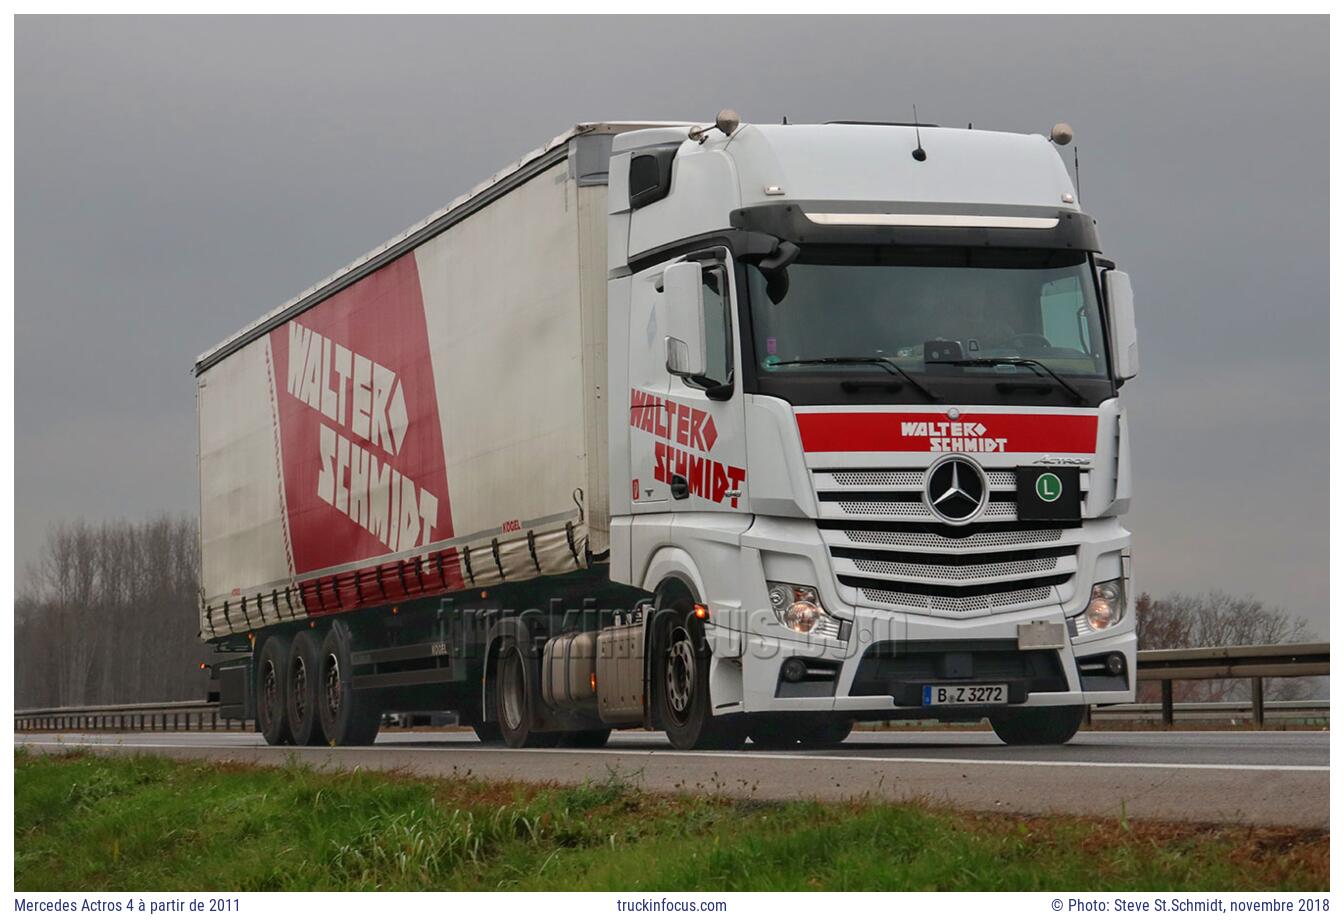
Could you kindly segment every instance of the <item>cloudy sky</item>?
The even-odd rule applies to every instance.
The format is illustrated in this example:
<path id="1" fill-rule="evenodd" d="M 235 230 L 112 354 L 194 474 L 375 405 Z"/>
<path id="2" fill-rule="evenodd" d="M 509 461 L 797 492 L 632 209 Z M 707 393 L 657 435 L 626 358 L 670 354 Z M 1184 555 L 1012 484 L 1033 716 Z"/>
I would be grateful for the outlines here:
<path id="1" fill-rule="evenodd" d="M 907 120 L 913 102 L 926 122 L 1043 133 L 1058 119 L 1075 125 L 1081 157 L 1081 204 L 1099 218 L 1106 252 L 1133 274 L 1139 307 L 1143 376 L 1123 391 L 1131 413 L 1136 491 L 1132 515 L 1137 575 L 1148 591 L 1248 591 L 1306 618 L 1327 636 L 1328 360 L 1328 27 L 1325 18 L 1111 18 L 723 19 L 18 18 L 16 29 L 16 541 L 19 566 L 37 559 L 46 527 L 55 520 L 195 511 L 194 402 L 190 366 L 194 355 L 579 120 L 704 119 L 731 105 L 748 121 Z"/>

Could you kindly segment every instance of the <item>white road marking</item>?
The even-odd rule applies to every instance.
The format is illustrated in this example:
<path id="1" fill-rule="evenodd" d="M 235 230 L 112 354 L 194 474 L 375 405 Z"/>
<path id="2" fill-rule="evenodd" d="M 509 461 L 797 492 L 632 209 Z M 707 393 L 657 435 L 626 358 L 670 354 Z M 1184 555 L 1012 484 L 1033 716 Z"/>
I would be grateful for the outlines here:
<path id="1" fill-rule="evenodd" d="M 1145 762 L 1129 762 L 952 758 L 849 756 L 818 754 L 808 754 L 695 751 L 629 751 L 593 749 L 513 749 L 505 747 L 464 747 L 450 751 L 438 748 L 414 747 L 392 744 L 380 744 L 369 748 L 293 748 L 289 750 L 392 751 L 410 753 L 484 753 L 533 754 L 567 756 L 691 757 L 708 758 L 782 760 L 813 762 L 861 762 L 885 764 L 931 764 L 965 766 L 1001 766 L 1225 771 L 1250 772 L 1329 772 L 1329 766 L 1309 765 L 1205 764 Z M 24 744 L 37 747 L 131 748 L 161 749 L 226 750 L 230 748 L 158 743 L 32 741 Z M 252 745 L 244 750 L 262 750 L 261 745 Z"/>

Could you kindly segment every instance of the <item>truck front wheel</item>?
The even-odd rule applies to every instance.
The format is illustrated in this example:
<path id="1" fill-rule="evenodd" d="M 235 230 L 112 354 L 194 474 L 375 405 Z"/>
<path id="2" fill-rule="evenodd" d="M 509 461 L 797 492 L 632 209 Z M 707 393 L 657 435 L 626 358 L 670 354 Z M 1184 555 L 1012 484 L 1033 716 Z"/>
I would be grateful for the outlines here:
<path id="1" fill-rule="evenodd" d="M 286 663 L 290 643 L 287 637 L 280 635 L 272 635 L 265 640 L 257 659 L 255 683 L 256 719 L 257 728 L 269 745 L 282 745 L 290 743 L 291 738 L 285 703 Z"/>
<path id="2" fill-rule="evenodd" d="M 1081 725 L 1085 710 L 1084 706 L 1064 706 L 1060 707 L 1038 707 L 1003 711 L 990 716 L 989 721 L 996 735 L 1006 744 L 1015 746 L 1022 745 L 1058 745 L 1066 743 L 1075 735 Z"/>
<path id="3" fill-rule="evenodd" d="M 654 677 L 659 720 L 673 746 L 679 749 L 719 749 L 741 747 L 746 735 L 746 725 L 738 719 L 712 716 L 709 686 L 709 670 L 712 658 L 704 636 L 703 622 L 693 617 L 690 602 L 674 604 L 672 613 L 663 618 L 656 650 Z"/>
<path id="4" fill-rule="evenodd" d="M 372 744 L 380 728 L 381 706 L 375 694 L 368 690 L 358 690 L 353 687 L 352 637 L 348 626 L 337 620 L 328 631 L 320 646 L 318 670 L 318 712 L 322 731 L 329 743 L 336 746 L 360 746 Z"/>

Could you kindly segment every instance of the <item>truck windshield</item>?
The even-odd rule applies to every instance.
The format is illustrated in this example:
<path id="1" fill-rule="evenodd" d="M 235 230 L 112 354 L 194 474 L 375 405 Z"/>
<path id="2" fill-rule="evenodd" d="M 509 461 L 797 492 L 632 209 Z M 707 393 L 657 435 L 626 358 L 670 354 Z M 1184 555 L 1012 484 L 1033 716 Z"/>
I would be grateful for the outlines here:
<path id="1" fill-rule="evenodd" d="M 787 292 L 774 304 L 766 294 L 766 276 L 754 266 L 747 269 L 757 372 L 762 383 L 783 375 L 841 379 L 883 374 L 880 366 L 841 362 L 797 363 L 822 358 L 871 358 L 892 362 L 931 385 L 978 382 L 977 391 L 993 380 L 1001 391 L 1020 382 L 1023 389 L 1047 390 L 1052 385 L 1040 368 L 1085 387 L 1088 380 L 1109 385 L 1108 367 L 1093 275 L 1087 255 L 1078 251 L 939 248 L 805 246 L 798 260 L 788 268 Z"/>

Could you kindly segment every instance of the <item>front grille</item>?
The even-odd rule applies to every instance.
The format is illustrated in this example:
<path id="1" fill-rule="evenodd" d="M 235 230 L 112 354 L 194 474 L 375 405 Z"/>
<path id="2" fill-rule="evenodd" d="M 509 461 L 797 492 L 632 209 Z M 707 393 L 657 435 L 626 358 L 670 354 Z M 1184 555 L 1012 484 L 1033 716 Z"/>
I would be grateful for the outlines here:
<path id="1" fill-rule="evenodd" d="M 924 595 L 866 587 L 860 591 L 868 602 L 921 611 L 931 611 L 960 616 L 984 615 L 1000 610 L 1010 610 L 1023 605 L 1049 601 L 1052 591 L 1047 585 L 1034 588 L 961 598 Z"/>
<path id="2" fill-rule="evenodd" d="M 944 549 L 959 549 L 964 547 L 1015 546 L 1043 544 L 1060 541 L 1063 533 L 1063 528 L 1052 526 L 1046 529 L 1028 530 L 987 531 L 982 530 L 959 537 L 952 537 L 928 530 L 871 530 L 852 528 L 843 528 L 846 539 L 852 542 L 878 545 Z"/>
<path id="3" fill-rule="evenodd" d="M 1076 575 L 1080 532 L 1053 525 L 984 522 L 964 527 L 908 522 L 875 523 L 861 529 L 846 522 L 824 521 L 818 524 L 828 546 L 839 583 L 857 589 L 866 604 L 957 619 L 964 619 L 1057 601 L 1056 589 L 1067 585 Z"/>
<path id="4" fill-rule="evenodd" d="M 851 501 L 841 499 L 837 503 L 843 513 L 857 515 L 878 515 L 886 517 L 897 517 L 913 519 L 939 519 L 923 501 Z M 1016 503 L 1011 501 L 996 501 L 990 500 L 980 517 L 993 520 L 1010 520 L 1016 518 Z"/>
<path id="5" fill-rule="evenodd" d="M 853 516 L 859 518 L 878 517 L 916 521 L 940 520 L 925 502 L 924 491 L 927 469 L 859 469 L 855 470 L 814 470 L 812 476 L 823 514 Z M 990 496 L 985 508 L 977 518 L 981 520 L 1016 521 L 1016 469 L 985 469 Z M 1080 476 L 1081 500 L 1079 510 L 1080 518 L 1086 503 L 1089 474 L 1084 470 Z M 887 491 L 862 491 L 880 489 Z"/>
<path id="6" fill-rule="evenodd" d="M 984 470 L 989 493 L 983 510 L 968 525 L 949 524 L 933 513 L 924 494 L 928 469 L 822 469 L 811 472 L 822 519 L 818 524 L 831 553 L 839 584 L 858 590 L 862 603 L 960 620 L 1055 602 L 1072 595 L 1078 560 L 1079 523 L 1019 521 L 1016 501 L 1017 473 L 1016 467 Z M 1081 471 L 1079 521 L 1085 507 L 1090 473 Z"/>
<path id="7" fill-rule="evenodd" d="M 889 561 L 877 559 L 855 559 L 854 564 L 862 572 L 906 578 L 927 579 L 983 579 L 1048 572 L 1054 570 L 1060 561 L 1056 558 L 1044 558 L 990 563 L 966 566 L 954 566 L 939 564 L 925 564 Z"/>

